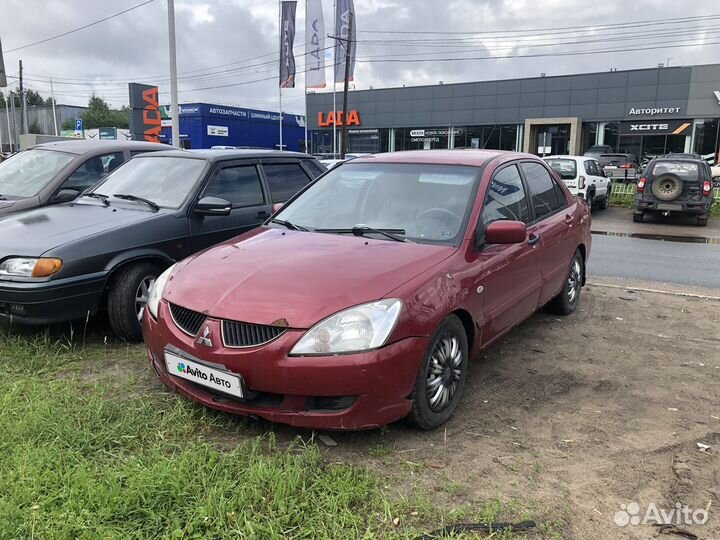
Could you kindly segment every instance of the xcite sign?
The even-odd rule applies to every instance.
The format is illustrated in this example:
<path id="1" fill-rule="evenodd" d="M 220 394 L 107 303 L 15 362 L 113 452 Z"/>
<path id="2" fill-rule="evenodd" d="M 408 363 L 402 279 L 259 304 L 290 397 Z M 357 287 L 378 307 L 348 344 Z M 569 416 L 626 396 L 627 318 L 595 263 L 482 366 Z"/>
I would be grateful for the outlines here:
<path id="1" fill-rule="evenodd" d="M 692 124 L 690 121 L 676 120 L 672 121 L 650 122 L 641 123 L 637 122 L 623 122 L 621 125 L 621 133 L 627 135 L 663 134 L 666 135 L 681 135 L 686 133 Z"/>
<path id="2" fill-rule="evenodd" d="M 339 111 L 335 112 L 331 111 L 327 113 L 327 117 L 322 111 L 318 113 L 318 123 L 319 127 L 338 126 L 343 126 L 343 112 Z M 357 110 L 352 110 L 348 112 L 346 125 L 349 126 L 353 125 L 360 126 L 360 121 Z"/>

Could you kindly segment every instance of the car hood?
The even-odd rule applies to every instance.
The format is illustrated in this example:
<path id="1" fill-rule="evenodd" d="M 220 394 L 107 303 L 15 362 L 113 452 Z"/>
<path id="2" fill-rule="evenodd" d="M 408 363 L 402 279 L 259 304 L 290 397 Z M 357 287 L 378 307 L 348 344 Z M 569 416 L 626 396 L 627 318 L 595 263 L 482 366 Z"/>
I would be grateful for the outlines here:
<path id="1" fill-rule="evenodd" d="M 106 207 L 99 203 L 70 203 L 50 206 L 10 215 L 0 220 L 0 258 L 9 255 L 39 256 L 52 249 L 77 240 L 131 224 L 155 218 L 158 214 L 144 209 L 137 209 L 114 205 Z"/>
<path id="2" fill-rule="evenodd" d="M 379 299 L 410 279 L 443 261 L 456 251 L 455 247 L 395 242 L 361 237 L 260 228 L 187 259 L 169 280 L 163 295 L 167 301 L 219 318 L 262 324 L 272 324 L 284 319 L 291 328 L 308 328 L 324 318 L 345 308 Z"/>

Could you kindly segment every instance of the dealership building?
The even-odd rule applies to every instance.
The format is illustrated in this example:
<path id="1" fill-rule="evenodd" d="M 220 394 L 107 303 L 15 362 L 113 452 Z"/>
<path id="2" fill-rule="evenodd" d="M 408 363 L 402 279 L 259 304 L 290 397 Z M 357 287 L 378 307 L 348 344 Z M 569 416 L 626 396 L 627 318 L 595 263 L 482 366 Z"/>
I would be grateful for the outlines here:
<path id="1" fill-rule="evenodd" d="M 631 153 L 642 159 L 673 152 L 697 152 L 709 159 L 716 159 L 720 142 L 720 64 L 644 69 L 425 86 L 362 90 L 349 92 L 347 117 L 348 152 L 380 152 L 419 149 L 454 148 L 484 148 L 523 151 L 540 155 L 553 154 L 581 154 L 592 145 L 607 144 L 616 152 Z M 308 94 L 308 123 L 311 152 L 332 153 L 334 125 L 339 142 L 342 114 L 333 114 L 333 93 Z M 341 108 L 342 95 L 338 92 L 337 103 Z"/>
<path id="2" fill-rule="evenodd" d="M 279 113 L 270 111 L 250 109 L 223 105 L 203 103 L 188 103 L 179 106 L 181 147 L 198 149 L 216 146 L 235 146 L 279 149 Z M 283 150 L 301 151 L 304 147 L 305 129 L 304 116 L 283 113 Z M 169 106 L 163 106 L 160 111 L 162 118 L 161 142 L 170 143 L 172 138 L 172 123 Z"/>

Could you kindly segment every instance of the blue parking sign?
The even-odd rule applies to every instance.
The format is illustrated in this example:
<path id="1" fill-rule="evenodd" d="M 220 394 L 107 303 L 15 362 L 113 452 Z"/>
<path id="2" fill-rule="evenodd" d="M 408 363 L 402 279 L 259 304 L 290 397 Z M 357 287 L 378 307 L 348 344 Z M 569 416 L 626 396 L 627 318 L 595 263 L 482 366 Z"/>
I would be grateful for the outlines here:
<path id="1" fill-rule="evenodd" d="M 83 120 L 81 119 L 76 119 L 76 126 L 75 130 L 78 131 L 83 131 Z"/>

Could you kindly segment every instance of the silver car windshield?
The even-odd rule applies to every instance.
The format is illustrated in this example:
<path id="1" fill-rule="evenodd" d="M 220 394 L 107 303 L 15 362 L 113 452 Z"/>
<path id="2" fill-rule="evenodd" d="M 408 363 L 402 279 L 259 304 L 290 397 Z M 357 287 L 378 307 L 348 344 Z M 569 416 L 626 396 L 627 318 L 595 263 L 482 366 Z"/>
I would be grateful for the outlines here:
<path id="1" fill-rule="evenodd" d="M 132 159 L 108 176 L 105 180 L 90 191 L 111 197 L 118 194 L 132 196 L 149 200 L 161 207 L 176 209 L 181 206 L 198 180 L 206 164 L 206 160 L 179 157 L 161 156 L 139 156 Z"/>
<path id="2" fill-rule="evenodd" d="M 30 149 L 24 151 L 0 164 L 0 195 L 8 199 L 17 199 L 35 196 L 65 167 L 78 156 L 74 154 L 40 149 Z"/>
<path id="3" fill-rule="evenodd" d="M 405 239 L 417 242 L 452 244 L 463 234 L 468 212 L 474 199 L 479 169 L 465 166 L 416 164 L 360 163 L 349 162 L 332 170 L 311 186 L 296 199 L 282 209 L 276 218 L 309 230 L 343 233 L 356 228 L 369 228 L 388 231 Z"/>

